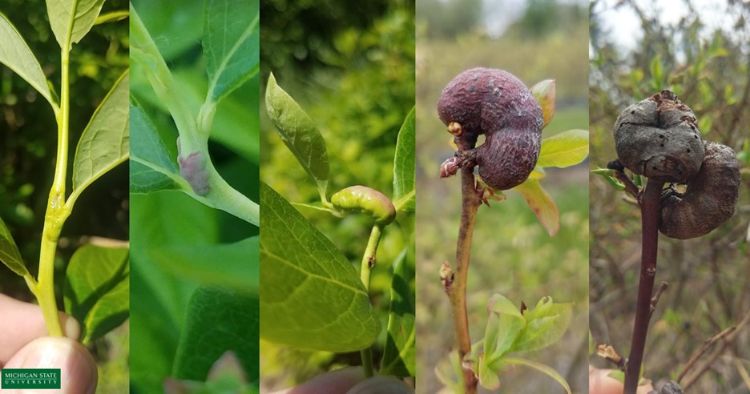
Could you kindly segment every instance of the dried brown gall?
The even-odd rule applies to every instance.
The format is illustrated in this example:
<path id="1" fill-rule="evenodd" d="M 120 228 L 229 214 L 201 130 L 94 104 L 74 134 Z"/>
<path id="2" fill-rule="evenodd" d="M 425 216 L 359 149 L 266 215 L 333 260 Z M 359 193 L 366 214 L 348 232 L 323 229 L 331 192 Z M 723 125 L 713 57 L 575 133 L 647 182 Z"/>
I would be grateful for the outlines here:
<path id="1" fill-rule="evenodd" d="M 739 164 L 734 151 L 730 148 L 721 144 L 709 142 L 705 145 L 705 158 L 699 172 L 687 185 L 685 193 L 668 192 L 662 202 L 661 221 L 659 229 L 665 235 L 672 238 L 683 239 L 695 238 L 706 234 L 713 230 L 733 216 L 739 192 L 740 180 Z"/>
<path id="2" fill-rule="evenodd" d="M 680 102 L 672 92 L 666 90 L 628 107 L 620 115 L 615 123 L 614 132 L 615 143 L 618 157 L 622 164 L 634 173 L 669 182 L 685 183 L 700 170 L 704 155 L 704 144 L 697 127 L 695 115 L 690 108 Z"/>
<path id="3" fill-rule="evenodd" d="M 438 103 L 438 113 L 440 118 L 456 137 L 467 146 L 474 147 L 480 135 L 485 135 L 485 142 L 470 154 L 466 151 L 460 162 L 452 161 L 449 169 L 454 170 L 457 163 L 463 168 L 475 165 L 479 167 L 479 174 L 485 183 L 494 189 L 503 190 L 509 189 L 524 182 L 536 164 L 541 144 L 541 130 L 543 125 L 542 110 L 530 91 L 518 78 L 503 70 L 486 68 L 475 68 L 460 73 L 444 88 Z M 442 171 L 447 174 L 456 171 Z"/>

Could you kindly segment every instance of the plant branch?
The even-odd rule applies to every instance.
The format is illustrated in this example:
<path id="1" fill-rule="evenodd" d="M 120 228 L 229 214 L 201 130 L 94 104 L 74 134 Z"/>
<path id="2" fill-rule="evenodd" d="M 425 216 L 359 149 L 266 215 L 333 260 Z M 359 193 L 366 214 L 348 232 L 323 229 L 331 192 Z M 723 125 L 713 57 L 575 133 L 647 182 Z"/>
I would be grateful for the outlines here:
<path id="1" fill-rule="evenodd" d="M 473 167 L 461 168 L 462 202 L 462 211 L 456 251 L 456 264 L 455 275 L 451 276 L 451 282 L 443 282 L 451 303 L 459 358 L 463 362 L 464 357 L 471 352 L 471 344 L 466 297 L 472 238 L 478 209 L 482 202 L 480 194 L 476 189 L 476 183 Z M 466 394 L 476 393 L 478 381 L 473 370 L 462 362 L 464 388 Z M 460 150 L 467 150 L 473 148 L 460 139 L 455 138 Z"/>
<path id="2" fill-rule="evenodd" d="M 381 226 L 376 224 L 372 228 L 368 242 L 361 262 L 360 273 L 360 277 L 365 289 L 369 292 L 371 272 L 376 262 L 376 257 L 377 251 L 382 234 L 382 230 Z M 360 352 L 363 367 L 366 377 L 370 377 L 374 376 L 373 358 L 372 349 L 369 347 Z"/>
<path id="3" fill-rule="evenodd" d="M 727 328 L 707 339 L 701 348 L 694 352 L 679 375 L 677 381 L 683 385 L 683 389 L 686 390 L 699 379 L 702 374 L 706 372 L 714 361 L 730 347 L 743 327 L 750 322 L 750 312 L 748 312 L 738 323 Z M 697 371 L 688 377 L 688 372 L 696 365 L 698 360 L 717 344 L 722 345 L 713 352 L 703 364 L 699 367 Z"/>
<path id="4" fill-rule="evenodd" d="M 630 355 L 628 359 L 625 376 L 625 394 L 635 394 L 638 385 L 648 327 L 652 309 L 652 296 L 656 271 L 658 240 L 658 228 L 660 216 L 661 196 L 664 182 L 649 178 L 641 200 L 642 237 L 642 254 L 639 286 L 634 327 L 631 344 Z"/>

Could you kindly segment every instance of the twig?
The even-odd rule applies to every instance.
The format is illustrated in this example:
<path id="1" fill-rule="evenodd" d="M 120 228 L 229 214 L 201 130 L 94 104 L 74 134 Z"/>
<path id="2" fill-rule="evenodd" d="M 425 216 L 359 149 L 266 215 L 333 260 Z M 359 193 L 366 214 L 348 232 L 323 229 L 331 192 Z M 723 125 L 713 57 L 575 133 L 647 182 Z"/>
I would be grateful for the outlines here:
<path id="1" fill-rule="evenodd" d="M 666 291 L 669 285 L 667 281 L 662 281 L 655 295 L 651 298 L 649 319 L 652 316 L 660 299 L 662 294 Z"/>
<path id="2" fill-rule="evenodd" d="M 640 192 L 639 188 L 635 185 L 631 179 L 625 173 L 623 164 L 618 160 L 608 163 L 607 168 L 613 170 L 614 175 L 624 186 L 626 192 L 637 200 L 639 196 Z"/>
<path id="3" fill-rule="evenodd" d="M 465 355 L 471 353 L 471 341 L 469 328 L 466 295 L 470 258 L 472 238 L 477 211 L 482 202 L 479 194 L 476 189 L 476 182 L 472 166 L 461 168 L 462 202 L 462 212 L 456 251 L 456 266 L 455 275 L 451 277 L 451 281 L 443 280 L 443 284 L 450 299 L 451 303 L 459 355 L 459 359 L 463 361 Z M 464 385 L 466 394 L 476 393 L 478 381 L 476 375 L 469 365 L 462 363 Z M 460 138 L 455 138 L 460 151 L 472 149 L 468 143 L 464 143 Z"/>
<path id="4" fill-rule="evenodd" d="M 642 253 L 640 277 L 635 320 L 630 353 L 626 368 L 624 394 L 635 394 L 638 384 L 652 306 L 652 295 L 656 270 L 658 238 L 658 226 L 660 215 L 661 196 L 664 182 L 653 179 L 649 179 L 641 200 L 642 232 Z"/>
<path id="5" fill-rule="evenodd" d="M 747 312 L 740 322 L 723 330 L 717 334 L 707 339 L 702 347 L 692 355 L 679 375 L 678 380 L 686 391 L 692 384 L 693 384 L 710 368 L 714 361 L 730 347 L 733 343 L 741 329 L 750 322 L 750 312 Z M 694 368 L 700 358 L 707 354 L 710 349 L 714 347 L 718 342 L 722 345 L 709 355 L 704 363 L 700 365 L 694 373 L 687 377 L 689 371 Z"/>
<path id="6" fill-rule="evenodd" d="M 372 227 L 370 236 L 361 262 L 360 273 L 361 280 L 366 290 L 369 292 L 370 286 L 370 280 L 371 272 L 376 262 L 377 251 L 382 233 L 382 228 L 377 224 Z M 361 358 L 364 372 L 366 377 L 370 377 L 374 376 L 374 372 L 372 348 L 368 347 L 360 351 Z"/>
<path id="7" fill-rule="evenodd" d="M 613 346 L 606 344 L 598 344 L 596 352 L 598 356 L 603 358 L 612 363 L 620 370 L 625 370 L 625 359 L 615 350 Z"/>

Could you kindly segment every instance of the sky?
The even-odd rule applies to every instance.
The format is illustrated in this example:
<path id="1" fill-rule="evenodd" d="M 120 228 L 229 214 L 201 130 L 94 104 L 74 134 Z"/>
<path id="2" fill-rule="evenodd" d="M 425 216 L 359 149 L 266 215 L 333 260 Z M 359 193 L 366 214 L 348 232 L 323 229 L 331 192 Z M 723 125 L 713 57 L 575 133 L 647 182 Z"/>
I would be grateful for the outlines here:
<path id="1" fill-rule="evenodd" d="M 522 16 L 526 6 L 526 0 L 483 0 L 483 21 L 487 34 L 492 37 L 498 37 L 514 22 Z M 588 0 L 558 0 L 558 3 L 567 4 L 580 4 L 584 5 L 588 3 Z"/>
<path id="2" fill-rule="evenodd" d="M 602 20 L 602 25 L 609 38 L 624 51 L 632 51 L 642 36 L 641 32 L 640 21 L 631 7 L 623 6 L 615 9 L 616 0 L 601 0 L 592 12 Z M 729 17 L 726 2 L 713 0 L 692 0 L 697 12 L 706 26 L 703 33 L 708 34 L 717 27 L 729 31 L 734 23 L 736 18 Z M 635 3 L 649 15 L 658 15 L 661 24 L 674 24 L 690 12 L 682 0 L 635 0 Z M 655 14 L 651 10 L 659 10 Z"/>

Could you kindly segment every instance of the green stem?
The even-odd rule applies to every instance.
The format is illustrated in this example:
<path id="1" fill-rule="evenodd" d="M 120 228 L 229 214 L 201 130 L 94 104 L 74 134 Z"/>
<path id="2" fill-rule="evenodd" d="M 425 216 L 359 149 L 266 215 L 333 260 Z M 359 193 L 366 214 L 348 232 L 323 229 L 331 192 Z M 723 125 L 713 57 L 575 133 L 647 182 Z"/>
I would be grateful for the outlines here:
<path id="1" fill-rule="evenodd" d="M 58 240 L 63 224 L 69 213 L 65 205 L 65 195 L 67 172 L 70 97 L 69 86 L 69 53 L 68 48 L 63 48 L 61 52 L 61 101 L 60 110 L 55 114 L 58 126 L 58 145 L 53 183 L 49 195 L 41 241 L 39 263 L 39 270 L 36 288 L 34 292 L 44 317 L 49 336 L 63 336 L 54 289 L 54 262 Z"/>
<path id="2" fill-rule="evenodd" d="M 36 296 L 43 315 L 48 332 L 50 336 L 60 337 L 64 335 L 61 327 L 54 288 L 54 261 L 60 229 L 53 225 L 45 224 L 42 237 L 39 265 L 38 283 L 36 291 Z"/>
<path id="3" fill-rule="evenodd" d="M 376 262 L 376 255 L 382 233 L 382 228 L 377 224 L 373 226 L 361 263 L 360 274 L 361 280 L 366 290 L 369 292 L 370 278 L 372 270 Z M 364 371 L 366 377 L 370 377 L 374 376 L 372 348 L 367 348 L 362 350 L 361 353 L 362 363 Z"/>
<path id="4" fill-rule="evenodd" d="M 209 159 L 206 164 L 208 168 L 209 174 L 210 192 L 206 196 L 201 198 L 205 204 L 228 213 L 249 223 L 260 226 L 259 205 L 235 189 L 225 181 L 213 166 Z"/>

